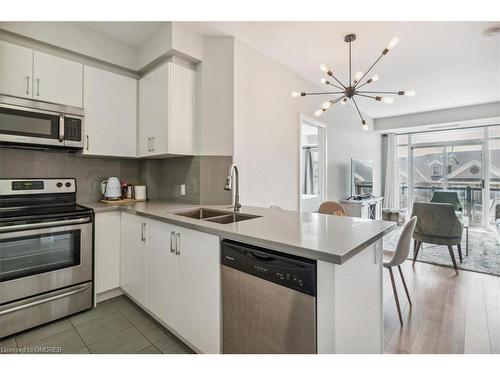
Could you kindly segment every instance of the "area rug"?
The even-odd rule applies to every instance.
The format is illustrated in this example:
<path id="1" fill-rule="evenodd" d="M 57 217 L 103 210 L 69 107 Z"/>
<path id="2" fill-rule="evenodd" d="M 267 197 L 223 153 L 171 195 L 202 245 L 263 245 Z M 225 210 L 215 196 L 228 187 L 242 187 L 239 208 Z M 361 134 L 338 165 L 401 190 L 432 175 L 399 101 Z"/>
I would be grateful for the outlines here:
<path id="1" fill-rule="evenodd" d="M 469 228 L 469 255 L 466 257 L 465 231 L 461 245 L 463 257 L 463 263 L 459 263 L 458 252 L 454 246 L 455 255 L 458 267 L 460 269 L 500 276 L 500 233 L 497 227 L 493 226 L 487 229 L 479 228 Z M 424 243 L 418 254 L 417 261 L 433 264 L 451 267 L 453 266 L 447 246 L 432 245 Z M 384 238 L 384 249 L 394 251 L 396 247 L 402 227 L 399 227 Z M 413 259 L 413 241 L 411 249 L 408 259 Z"/>

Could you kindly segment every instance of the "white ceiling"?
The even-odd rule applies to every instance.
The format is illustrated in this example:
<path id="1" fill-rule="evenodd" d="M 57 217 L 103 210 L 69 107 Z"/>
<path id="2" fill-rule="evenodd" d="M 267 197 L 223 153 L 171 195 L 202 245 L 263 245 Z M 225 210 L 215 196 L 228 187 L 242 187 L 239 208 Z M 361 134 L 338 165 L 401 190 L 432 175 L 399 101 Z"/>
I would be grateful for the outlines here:
<path id="1" fill-rule="evenodd" d="M 399 36 L 399 44 L 382 59 L 372 72 L 379 75 L 380 81 L 370 86 L 374 90 L 417 90 L 415 98 L 396 97 L 394 103 L 389 105 L 362 97 L 358 101 L 361 110 L 369 116 L 376 118 L 496 101 L 500 100 L 500 37 L 487 37 L 482 34 L 485 29 L 499 23 L 491 22 L 202 22 L 190 24 L 207 33 L 232 35 L 291 69 L 317 85 L 322 75 L 318 65 L 323 63 L 330 67 L 342 81 L 347 78 L 347 46 L 343 39 L 344 34 L 357 33 L 357 39 L 353 44 L 353 71 L 367 69 L 378 56 L 392 37 Z"/>
<path id="2" fill-rule="evenodd" d="M 130 45 L 137 46 L 153 35 L 161 28 L 166 25 L 166 22 L 150 22 L 152 21 L 144 22 L 127 22 L 117 21 L 115 22 L 107 21 L 105 22 L 79 22 L 80 25 L 96 32 L 107 36 L 112 39 L 114 39 Z"/>

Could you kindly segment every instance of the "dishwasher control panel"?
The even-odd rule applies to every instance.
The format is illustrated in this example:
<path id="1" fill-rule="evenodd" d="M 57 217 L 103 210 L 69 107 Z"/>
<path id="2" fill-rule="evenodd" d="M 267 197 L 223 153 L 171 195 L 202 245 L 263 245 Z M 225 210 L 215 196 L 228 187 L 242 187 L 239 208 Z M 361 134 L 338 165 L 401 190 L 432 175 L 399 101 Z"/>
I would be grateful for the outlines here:
<path id="1" fill-rule="evenodd" d="M 283 286 L 299 291 L 312 296 L 316 296 L 316 262 L 311 260 L 277 252 L 250 245 L 228 240 L 223 240 L 221 244 L 221 263 L 224 265 Z"/>

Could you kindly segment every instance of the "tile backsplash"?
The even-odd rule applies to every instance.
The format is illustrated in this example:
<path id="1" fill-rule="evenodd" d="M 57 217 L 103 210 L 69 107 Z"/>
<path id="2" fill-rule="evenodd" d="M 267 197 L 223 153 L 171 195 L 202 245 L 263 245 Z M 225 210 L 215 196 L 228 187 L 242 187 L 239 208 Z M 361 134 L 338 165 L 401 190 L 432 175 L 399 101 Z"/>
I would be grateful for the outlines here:
<path id="1" fill-rule="evenodd" d="M 24 150 L 18 149 L 0 148 L 0 178 L 25 178 L 74 177 L 77 181 L 77 199 L 81 202 L 97 201 L 100 197 L 100 183 L 110 176 L 115 176 L 133 184 L 140 184 L 140 160 L 83 157 L 70 153 L 55 151 Z"/>
<path id="2" fill-rule="evenodd" d="M 152 200 L 166 200 L 197 204 L 225 204 L 231 202 L 231 193 L 224 190 L 224 179 L 232 161 L 232 157 L 206 156 L 180 157 L 157 160 L 151 159 L 131 159 L 84 157 L 70 153 L 55 151 L 26 150 L 5 148 L 0 148 L 0 178 L 26 178 L 73 177 L 77 179 L 77 199 L 81 202 L 96 201 L 100 199 L 100 183 L 108 177 L 114 176 L 133 184 L 146 184 L 148 198 Z M 181 197 L 180 190 L 181 183 L 185 185 L 186 195 Z"/>

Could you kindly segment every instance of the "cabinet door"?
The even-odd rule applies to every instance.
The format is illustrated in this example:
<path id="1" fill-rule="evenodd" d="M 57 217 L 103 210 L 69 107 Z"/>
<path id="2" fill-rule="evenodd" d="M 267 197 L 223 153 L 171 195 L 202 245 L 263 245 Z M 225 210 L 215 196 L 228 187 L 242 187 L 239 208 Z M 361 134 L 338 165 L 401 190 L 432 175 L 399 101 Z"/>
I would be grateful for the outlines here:
<path id="1" fill-rule="evenodd" d="M 84 70 L 84 97 L 85 119 L 85 146 L 82 154 L 127 157 L 135 157 L 137 144 L 137 81 L 134 79 L 85 65 Z"/>
<path id="2" fill-rule="evenodd" d="M 150 122 L 151 136 L 151 148 L 150 155 L 163 155 L 169 153 L 168 145 L 169 107 L 169 88 L 170 64 L 164 64 L 152 72 L 152 86 L 150 102 L 151 104 L 150 108 L 151 116 Z"/>
<path id="3" fill-rule="evenodd" d="M 148 238 L 149 264 L 148 272 L 149 274 L 149 286 L 148 290 L 149 296 L 149 309 L 164 322 L 174 329 L 178 326 L 178 322 L 182 314 L 180 297 L 182 293 L 178 272 L 178 266 L 179 260 L 175 253 L 175 248 L 176 234 L 174 226 L 158 221 L 153 220 L 149 223 Z"/>
<path id="4" fill-rule="evenodd" d="M 104 212 L 95 214 L 95 282 L 96 294 L 111 290 L 120 286 L 120 212 Z"/>
<path id="5" fill-rule="evenodd" d="M 151 148 L 151 132 L 153 113 L 152 115 L 153 79 L 153 74 L 150 73 L 139 80 L 138 89 L 138 134 L 137 145 L 138 155 L 142 157 L 149 156 Z"/>
<path id="6" fill-rule="evenodd" d="M 39 100 L 66 105 L 78 107 L 83 107 L 83 65 L 79 63 L 34 50 L 34 74 L 33 98 Z"/>
<path id="7" fill-rule="evenodd" d="M 122 289 L 143 306 L 147 308 L 147 268 L 148 264 L 147 243 L 148 220 L 134 214 L 121 213 L 121 253 L 120 262 L 121 266 L 120 281 Z"/>
<path id="8" fill-rule="evenodd" d="M 195 155 L 195 110 L 196 74 L 193 70 L 175 64 L 171 64 L 170 81 L 170 97 L 169 140 L 170 138 L 169 151 L 172 154 L 185 155 Z"/>
<path id="9" fill-rule="evenodd" d="M 180 299 L 182 298 L 183 313 L 176 330 L 189 342 L 204 353 L 220 353 L 220 347 L 220 259 L 220 239 L 216 236 L 184 228 L 176 229 L 180 233 L 179 262 Z"/>
<path id="10" fill-rule="evenodd" d="M 26 98 L 32 98 L 33 76 L 33 50 L 13 44 L 2 41 L 0 41 L 0 93 L 3 94 Z"/>

